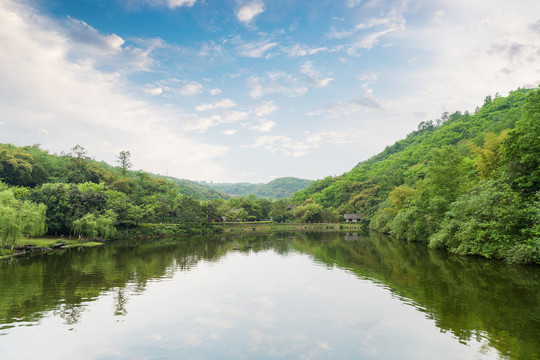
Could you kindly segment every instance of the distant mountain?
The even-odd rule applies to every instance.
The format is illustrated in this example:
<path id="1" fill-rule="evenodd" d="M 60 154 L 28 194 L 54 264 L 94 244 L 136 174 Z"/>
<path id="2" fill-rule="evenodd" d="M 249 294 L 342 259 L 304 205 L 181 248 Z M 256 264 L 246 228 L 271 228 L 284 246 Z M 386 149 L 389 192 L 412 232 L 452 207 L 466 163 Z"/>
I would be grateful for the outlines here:
<path id="1" fill-rule="evenodd" d="M 213 188 L 204 183 L 200 183 L 188 180 L 171 177 L 164 176 L 157 176 L 167 181 L 175 184 L 181 194 L 189 196 L 193 196 L 198 199 L 201 200 L 226 199 L 231 197 L 224 192 L 218 189 Z"/>
<path id="2" fill-rule="evenodd" d="M 213 189 L 234 197 L 245 197 L 252 194 L 260 198 L 276 199 L 287 198 L 297 191 L 304 189 L 311 184 L 311 180 L 300 179 L 293 177 L 284 177 L 275 179 L 266 184 L 238 183 L 204 183 L 201 185 L 206 185 Z"/>

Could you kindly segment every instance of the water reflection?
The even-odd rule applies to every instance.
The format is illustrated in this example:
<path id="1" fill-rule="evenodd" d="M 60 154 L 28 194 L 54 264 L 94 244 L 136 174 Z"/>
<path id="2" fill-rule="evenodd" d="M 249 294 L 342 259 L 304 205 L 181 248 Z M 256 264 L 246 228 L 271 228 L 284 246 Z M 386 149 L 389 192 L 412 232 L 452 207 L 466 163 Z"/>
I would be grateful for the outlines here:
<path id="1" fill-rule="evenodd" d="M 231 237 L 223 236 L 212 239 L 190 238 L 168 239 L 152 242 L 123 242 L 96 249 L 75 250 L 0 263 L 0 331 L 6 343 L 16 336 L 13 326 L 39 325 L 55 317 L 72 330 L 77 324 L 94 321 L 84 317 L 91 304 L 98 308 L 108 301 L 103 313 L 125 322 L 137 322 L 142 313 L 155 319 L 156 329 L 139 334 L 148 345 L 130 344 L 138 357 L 152 349 L 151 357 L 173 357 L 179 354 L 194 358 L 205 357 L 193 349 L 219 344 L 216 348 L 229 350 L 230 359 L 244 355 L 238 349 L 271 357 L 327 357 L 346 358 L 354 355 L 350 343 L 362 342 L 361 355 L 368 358 L 382 358 L 380 345 L 370 344 L 370 339 L 385 337 L 389 324 L 356 312 L 374 301 L 389 302 L 368 284 L 374 284 L 434 323 L 439 330 L 466 344 L 483 344 L 479 351 L 487 356 L 494 348 L 502 356 L 519 359 L 540 359 L 540 281 L 538 268 L 514 266 L 481 259 L 451 256 L 443 252 L 429 251 L 421 245 L 397 241 L 376 235 L 348 234 L 309 234 Z M 394 323 L 417 323 L 415 315 L 389 306 L 386 316 L 395 312 Z M 327 269 L 314 278 L 304 274 L 306 257 L 297 254 L 304 254 Z M 354 330 L 329 339 L 319 328 L 321 323 Z M 366 283 L 352 283 L 332 278 L 334 268 L 343 269 Z M 162 349 L 156 354 L 156 344 L 171 346 L 176 342 L 186 345 L 180 350 Z M 163 299 L 158 290 L 175 289 L 171 299 Z M 211 268 L 222 265 L 222 260 L 228 263 L 221 273 L 213 272 Z M 197 269 L 196 280 L 181 276 Z M 232 332 L 232 328 L 243 329 L 244 337 L 240 338 Z M 172 317 L 188 326 L 183 330 L 168 317 Z M 311 306 L 313 311 L 300 319 L 300 314 Z M 297 324 L 295 320 L 307 322 L 307 330 Z M 351 289 L 362 285 L 362 291 L 356 293 Z M 297 287 L 302 293 L 286 292 Z M 268 274 L 282 280 L 274 283 Z M 350 307 L 335 308 L 349 302 Z M 333 285 L 336 281 L 349 287 Z M 256 258 L 247 254 L 265 255 Z"/>

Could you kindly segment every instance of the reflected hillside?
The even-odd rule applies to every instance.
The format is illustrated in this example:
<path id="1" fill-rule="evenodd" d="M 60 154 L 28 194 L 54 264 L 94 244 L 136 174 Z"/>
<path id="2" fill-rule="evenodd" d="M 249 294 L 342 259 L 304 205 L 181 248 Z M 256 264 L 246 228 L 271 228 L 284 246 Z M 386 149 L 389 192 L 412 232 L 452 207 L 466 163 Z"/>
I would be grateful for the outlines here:
<path id="1" fill-rule="evenodd" d="M 118 307 L 126 300 L 122 290 L 129 284 L 130 292 L 138 293 L 143 292 L 148 282 L 154 279 L 169 277 L 178 269 L 186 271 L 202 260 L 214 261 L 226 253 L 231 245 L 218 240 L 202 241 L 196 238 L 169 239 L 152 242 L 119 242 L 100 248 L 74 250 L 23 259 L 14 259 L 0 263 L 0 325 L 18 322 L 36 322 L 46 311 L 55 310 L 69 323 L 76 322 L 81 310 L 79 307 L 82 303 L 95 300 L 102 292 L 111 291 L 117 293 Z M 119 308 L 116 313 L 121 314 L 123 310 Z"/>
<path id="2" fill-rule="evenodd" d="M 510 266 L 501 262 L 455 256 L 442 251 L 431 251 L 418 244 L 395 240 L 378 234 L 366 235 L 350 234 L 341 236 L 322 234 L 316 236 L 298 236 L 292 242 L 293 248 L 313 256 L 315 260 L 350 271 L 359 277 L 379 283 L 407 303 L 426 313 L 442 331 L 451 333 L 462 342 L 477 339 L 498 350 L 502 355 L 518 359 L 540 359 L 540 275 L 537 267 Z"/>
<path id="3" fill-rule="evenodd" d="M 87 302 L 93 301 L 104 294 L 113 294 L 115 307 L 110 311 L 117 316 L 126 315 L 126 305 L 132 295 L 143 293 L 150 282 L 171 277 L 178 271 L 189 271 L 201 261 L 217 262 L 230 251 L 249 253 L 270 250 L 282 254 L 297 252 L 307 254 L 317 263 L 330 268 L 336 266 L 387 289 L 397 298 L 423 312 L 444 332 L 451 332 L 460 342 L 479 341 L 489 348 L 496 348 L 501 355 L 514 359 L 540 359 L 540 277 L 537 267 L 512 266 L 500 262 L 474 258 L 454 256 L 442 251 L 429 250 L 420 244 L 393 240 L 385 236 L 354 234 L 303 234 L 294 235 L 250 236 L 222 236 L 211 239 L 194 237 L 164 239 L 152 242 L 119 242 L 100 248 L 68 251 L 24 259 L 16 259 L 0 263 L 0 328 L 34 324 L 51 311 L 62 318 L 67 325 L 78 323 Z"/>

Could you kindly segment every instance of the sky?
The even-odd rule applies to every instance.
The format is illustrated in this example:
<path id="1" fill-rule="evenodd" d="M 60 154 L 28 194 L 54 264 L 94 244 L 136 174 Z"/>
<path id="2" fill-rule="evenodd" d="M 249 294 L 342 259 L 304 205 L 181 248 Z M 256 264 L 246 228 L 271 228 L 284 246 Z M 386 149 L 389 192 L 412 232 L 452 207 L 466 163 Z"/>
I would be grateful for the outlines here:
<path id="1" fill-rule="evenodd" d="M 76 144 L 84 147 L 92 158 L 115 165 L 119 151 L 129 151 L 134 169 L 186 179 L 211 182 L 267 182 L 277 177 L 292 176 L 309 179 L 340 175 L 415 130 L 420 122 L 439 118 L 443 112 L 474 111 L 488 95 L 505 94 L 520 87 L 534 88 L 540 84 L 540 0 L 191 0 L 0 0 L 0 143 L 11 143 L 19 146 L 37 144 L 52 153 L 68 153 Z"/>

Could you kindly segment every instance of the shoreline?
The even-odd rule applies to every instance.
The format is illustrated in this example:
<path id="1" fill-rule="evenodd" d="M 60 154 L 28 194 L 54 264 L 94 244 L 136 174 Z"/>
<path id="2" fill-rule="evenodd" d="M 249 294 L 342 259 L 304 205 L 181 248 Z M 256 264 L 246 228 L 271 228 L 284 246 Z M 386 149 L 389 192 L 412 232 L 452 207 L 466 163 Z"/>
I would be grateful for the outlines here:
<path id="1" fill-rule="evenodd" d="M 92 238 L 71 239 L 62 237 L 49 236 L 27 239 L 21 239 L 14 245 L 13 249 L 5 248 L 0 252 L 0 260 L 36 255 L 50 252 L 76 248 L 102 246 L 109 242 L 113 242 L 128 239 L 148 240 L 165 237 L 183 236 L 201 234 L 206 233 L 202 229 L 198 232 L 188 233 L 184 232 L 178 233 L 159 230 L 168 229 L 174 224 L 163 224 L 157 225 L 153 224 L 154 229 L 153 234 L 141 234 L 140 229 L 145 227 L 129 229 L 132 234 L 125 236 L 120 236 L 107 240 Z M 212 224 L 213 234 L 231 234 L 235 235 L 248 233 L 253 234 L 267 234 L 281 232 L 308 232 L 312 231 L 325 232 L 329 232 L 366 231 L 365 227 L 358 223 L 283 223 L 261 222 L 250 222 L 236 223 L 233 222 L 229 223 L 218 223 Z M 119 229 L 118 234 L 123 233 Z"/>

